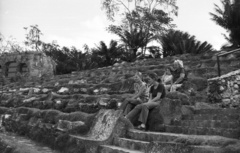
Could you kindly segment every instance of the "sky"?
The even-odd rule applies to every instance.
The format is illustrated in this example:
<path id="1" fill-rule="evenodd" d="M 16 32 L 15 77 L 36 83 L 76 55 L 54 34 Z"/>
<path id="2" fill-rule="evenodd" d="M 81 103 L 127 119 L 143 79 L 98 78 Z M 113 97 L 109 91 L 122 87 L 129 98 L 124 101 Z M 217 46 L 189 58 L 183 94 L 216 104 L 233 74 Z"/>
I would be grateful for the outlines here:
<path id="1" fill-rule="evenodd" d="M 43 34 L 40 39 L 46 42 L 56 41 L 61 46 L 65 46 L 69 47 L 74 46 L 79 49 L 82 49 L 83 45 L 86 44 L 90 47 L 94 47 L 99 44 L 100 41 L 104 41 L 108 45 L 111 39 L 117 40 L 118 37 L 107 32 L 106 27 L 111 23 L 107 19 L 105 13 L 101 8 L 101 0 L 33 0 L 0 0 L 0 33 L 7 39 L 11 36 L 16 39 L 17 42 L 22 43 L 25 39 L 26 32 L 22 27 L 28 27 L 31 25 L 37 25 Z M 196 36 L 196 39 L 200 41 L 206 41 L 213 45 L 214 48 L 218 50 L 223 45 L 227 43 L 221 33 L 226 33 L 226 31 L 214 23 L 211 19 L 209 12 L 214 12 L 214 4 L 221 6 L 220 0 L 177 0 L 177 6 L 179 7 L 178 16 L 174 18 L 174 22 L 177 26 L 176 30 L 180 30 Z"/>

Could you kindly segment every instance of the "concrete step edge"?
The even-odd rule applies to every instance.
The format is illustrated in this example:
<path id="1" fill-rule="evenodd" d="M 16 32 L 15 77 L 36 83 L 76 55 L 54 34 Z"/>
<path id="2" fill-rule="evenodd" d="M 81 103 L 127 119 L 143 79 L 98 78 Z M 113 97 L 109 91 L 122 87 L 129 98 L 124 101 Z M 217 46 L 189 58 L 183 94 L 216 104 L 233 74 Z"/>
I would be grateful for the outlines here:
<path id="1" fill-rule="evenodd" d="M 107 150 L 111 150 L 115 152 L 113 153 L 116 153 L 116 151 L 119 151 L 119 153 L 143 153 L 145 152 L 134 150 L 132 150 L 124 148 L 111 145 L 102 145 L 100 146 L 102 151 L 105 147 Z M 103 153 L 107 153 L 106 152 L 104 149 L 105 152 L 101 152 Z M 110 151 L 109 153 L 111 153 Z"/>
<path id="2" fill-rule="evenodd" d="M 176 133 L 158 132 L 151 132 L 141 131 L 133 129 L 130 129 L 128 135 L 131 139 L 135 139 L 145 141 L 157 141 L 170 142 L 176 139 L 180 138 L 184 139 L 188 138 L 197 139 L 201 140 L 204 139 L 207 141 L 212 141 L 212 146 L 216 146 L 215 144 L 217 143 L 214 143 L 218 140 L 229 142 L 235 141 L 239 141 L 238 139 L 225 137 L 224 136 L 214 135 L 199 135 L 181 134 Z M 139 135 L 141 136 L 137 138 L 135 135 L 139 136 Z M 154 140 L 150 140 L 153 138 L 154 138 Z"/>

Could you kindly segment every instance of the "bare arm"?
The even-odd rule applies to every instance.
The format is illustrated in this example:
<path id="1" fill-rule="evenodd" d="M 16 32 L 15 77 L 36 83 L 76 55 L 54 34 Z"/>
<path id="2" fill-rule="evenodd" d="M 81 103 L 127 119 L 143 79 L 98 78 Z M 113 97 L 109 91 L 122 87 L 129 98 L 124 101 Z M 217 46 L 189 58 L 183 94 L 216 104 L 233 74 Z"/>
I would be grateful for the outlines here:
<path id="1" fill-rule="evenodd" d="M 154 102 L 160 99 L 160 98 L 162 94 L 161 92 L 158 92 L 156 97 L 152 99 L 152 94 L 150 94 L 151 96 L 151 100 L 150 98 L 148 102 Z"/>
<path id="2" fill-rule="evenodd" d="M 144 88 L 140 88 L 139 92 L 132 97 L 134 99 L 138 98 L 143 92 L 144 90 Z"/>
<path id="3" fill-rule="evenodd" d="M 181 73 L 179 78 L 173 83 L 176 84 L 177 84 L 183 80 L 185 76 L 185 73 Z"/>
<path id="4" fill-rule="evenodd" d="M 149 96 L 149 100 L 147 101 L 151 101 L 152 99 L 152 94 L 150 92 Z"/>

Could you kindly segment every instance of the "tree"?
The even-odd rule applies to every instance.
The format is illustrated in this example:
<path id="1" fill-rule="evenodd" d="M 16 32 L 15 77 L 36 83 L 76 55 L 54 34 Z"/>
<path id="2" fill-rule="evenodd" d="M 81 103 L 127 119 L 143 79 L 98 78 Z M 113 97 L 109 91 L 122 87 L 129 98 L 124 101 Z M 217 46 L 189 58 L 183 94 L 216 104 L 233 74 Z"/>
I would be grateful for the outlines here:
<path id="1" fill-rule="evenodd" d="M 106 11 L 106 14 L 109 20 L 113 21 L 117 18 L 121 20 L 121 24 L 125 29 L 130 29 L 130 31 L 135 27 L 139 26 L 144 29 L 147 30 L 158 32 L 164 29 L 165 26 L 169 26 L 171 21 L 171 18 L 167 16 L 171 14 L 177 15 L 177 12 L 178 8 L 175 3 L 176 3 L 176 0 L 102 0 L 102 9 Z M 169 11 L 170 12 L 166 13 L 162 10 L 165 9 L 168 8 Z"/>
<path id="2" fill-rule="evenodd" d="M 212 16 L 212 20 L 218 25 L 222 27 L 227 30 L 228 33 L 229 31 L 229 36 L 224 35 L 225 39 L 233 45 L 231 46 L 236 48 L 240 47 L 240 1 L 238 0 L 222 0 L 221 2 L 223 6 L 223 9 L 222 9 L 217 5 L 215 3 L 215 10 L 216 14 L 212 13 L 209 14 Z"/>
<path id="3" fill-rule="evenodd" d="M 149 42 L 154 38 L 153 34 L 150 33 L 144 30 L 139 28 L 135 28 L 131 31 L 129 30 L 125 30 L 119 29 L 116 27 L 115 27 L 116 29 L 114 30 L 116 35 L 118 35 L 120 37 L 120 41 L 123 42 L 126 47 L 126 49 L 130 51 L 129 53 L 130 55 L 128 61 L 132 61 L 136 59 L 138 50 L 141 49 L 143 50 L 144 46 L 145 48 Z"/>
<path id="4" fill-rule="evenodd" d="M 177 30 L 178 31 L 172 30 L 171 29 L 168 33 L 160 37 L 160 41 L 162 46 L 163 53 L 163 57 L 172 56 L 179 54 L 191 53 L 192 54 L 198 54 L 206 52 L 213 51 L 212 45 L 206 42 L 206 41 L 202 43 L 201 42 L 196 40 L 195 37 L 196 36 L 192 36 L 189 34 L 188 33 Z"/>
<path id="5" fill-rule="evenodd" d="M 10 52 L 19 52 L 23 51 L 23 49 L 15 39 L 16 38 L 10 37 L 8 39 L 4 39 L 6 38 L 0 33 L 0 55 L 1 53 Z"/>
<path id="6" fill-rule="evenodd" d="M 138 48 L 142 48 L 142 55 L 146 54 L 145 53 L 147 44 L 159 36 L 167 32 L 168 29 L 176 26 L 173 24 L 171 24 L 172 20 L 173 19 L 169 16 L 173 14 L 177 15 L 178 8 L 176 5 L 176 0 L 102 0 L 102 9 L 106 11 L 108 19 L 114 22 L 116 18 L 120 18 L 121 20 L 120 24 L 116 25 L 113 24 L 108 27 L 109 32 L 113 33 L 119 36 L 124 43 L 130 48 L 132 58 L 136 58 L 136 55 Z M 136 38 L 136 36 L 145 36 L 146 40 L 140 40 L 144 38 Z M 168 10 L 166 9 L 170 10 L 167 13 L 163 10 Z"/>
<path id="7" fill-rule="evenodd" d="M 139 11 L 142 9 L 143 9 L 150 13 L 154 12 L 155 10 L 159 10 L 163 8 L 170 8 L 169 11 L 170 9 L 169 13 L 172 13 L 177 14 L 177 9 L 178 9 L 176 5 L 176 0 L 102 0 L 102 9 L 105 10 L 107 16 L 109 20 L 113 21 L 117 18 L 119 18 L 121 19 L 126 17 L 126 13 L 127 14 L 131 15 L 131 13 L 134 9 L 134 11 Z"/>
<path id="8" fill-rule="evenodd" d="M 42 45 L 42 41 L 40 40 L 40 36 L 42 35 L 41 31 L 38 27 L 38 25 L 32 25 L 29 27 L 24 27 L 24 28 L 26 31 L 26 41 L 24 42 L 26 46 L 28 46 L 37 51 L 40 51 L 40 48 L 38 48 Z"/>
<path id="9" fill-rule="evenodd" d="M 109 47 L 102 41 L 101 40 L 100 45 L 93 49 L 93 58 L 97 59 L 99 67 L 100 66 L 109 66 L 114 64 L 119 60 L 120 60 L 122 53 L 122 47 L 118 45 L 117 41 L 111 40 L 109 46 Z"/>

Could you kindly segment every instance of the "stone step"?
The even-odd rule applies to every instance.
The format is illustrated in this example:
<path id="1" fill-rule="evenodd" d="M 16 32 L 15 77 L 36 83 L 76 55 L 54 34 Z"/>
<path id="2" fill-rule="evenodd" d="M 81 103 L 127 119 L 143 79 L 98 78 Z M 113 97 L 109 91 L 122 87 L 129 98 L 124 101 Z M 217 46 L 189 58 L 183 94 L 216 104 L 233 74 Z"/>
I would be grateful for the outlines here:
<path id="1" fill-rule="evenodd" d="M 192 149 L 192 153 L 223 153 L 222 148 L 221 147 L 217 147 L 202 145 L 204 146 L 191 146 L 190 148 Z"/>
<path id="2" fill-rule="evenodd" d="M 240 120 L 240 113 L 232 111 L 234 112 L 230 113 L 223 113 L 225 112 L 219 113 L 212 113 L 214 114 L 203 113 L 205 114 L 201 113 L 199 115 L 199 113 L 192 115 L 187 115 L 183 116 L 183 120 L 213 120 L 228 121 L 235 121 Z"/>
<path id="3" fill-rule="evenodd" d="M 164 142 L 154 141 L 156 142 L 151 142 L 147 150 L 147 152 L 152 153 L 158 152 L 161 153 L 219 153 L 223 150 L 222 149 L 221 147 L 217 147 L 204 145 L 198 146 L 185 144 L 172 142 Z"/>
<path id="4" fill-rule="evenodd" d="M 137 140 L 124 138 L 118 138 L 114 139 L 114 140 L 113 144 L 120 147 L 129 149 L 134 150 L 144 151 L 143 152 L 147 149 L 147 147 L 149 144 L 149 142 Z"/>
<path id="5" fill-rule="evenodd" d="M 240 111 L 239 107 L 238 109 L 231 109 L 227 108 L 229 109 L 203 109 L 195 110 L 195 114 L 209 114 L 224 115 L 222 114 L 226 115 L 230 115 L 229 114 L 233 115 L 233 114 L 235 115 L 236 114 L 240 115 Z"/>
<path id="6" fill-rule="evenodd" d="M 156 141 L 167 142 L 172 141 L 177 138 L 178 138 L 179 135 L 178 134 L 166 133 L 153 132 L 149 132 L 137 130 L 132 129 L 134 130 L 129 130 L 127 136 L 128 134 L 128 138 L 142 141 L 148 141 L 148 142 L 152 141 Z"/>
<path id="7" fill-rule="evenodd" d="M 228 128 L 216 128 L 198 127 L 180 126 L 173 126 L 169 125 L 167 126 L 166 127 L 166 132 L 173 133 L 189 134 L 192 135 L 217 135 L 226 137 L 231 138 L 239 139 L 240 137 L 240 132 L 239 128 L 232 129 Z"/>
<path id="8" fill-rule="evenodd" d="M 151 141 L 170 142 L 178 142 L 179 140 L 183 141 L 194 140 L 193 142 L 189 141 L 188 144 L 189 145 L 206 145 L 205 142 L 206 142 L 211 146 L 215 146 L 217 147 L 221 145 L 222 144 L 227 143 L 238 142 L 239 140 L 231 138 L 223 137 L 224 136 L 210 135 L 192 135 L 175 133 L 171 133 L 163 132 L 165 133 L 157 132 L 151 132 L 141 131 L 133 129 L 132 129 L 128 131 L 128 138 L 142 141 L 146 141 L 151 142 Z"/>
<path id="9" fill-rule="evenodd" d="M 22 137 L 12 133 L 0 133 L 0 152 L 3 153 L 11 152 L 18 153 L 58 153 L 58 151 L 54 150 L 51 149 L 51 148 L 44 146 L 24 137 Z"/>
<path id="10" fill-rule="evenodd" d="M 141 151 L 127 149 L 115 146 L 107 145 L 101 145 L 100 147 L 99 145 L 99 149 L 100 151 L 98 152 L 103 153 L 145 153 Z"/>
<path id="11" fill-rule="evenodd" d="M 182 120 L 180 121 L 174 121 L 172 125 L 179 126 L 186 126 L 192 128 L 198 127 L 213 128 L 217 128 L 232 129 L 236 129 L 240 127 L 240 120 Z"/>

